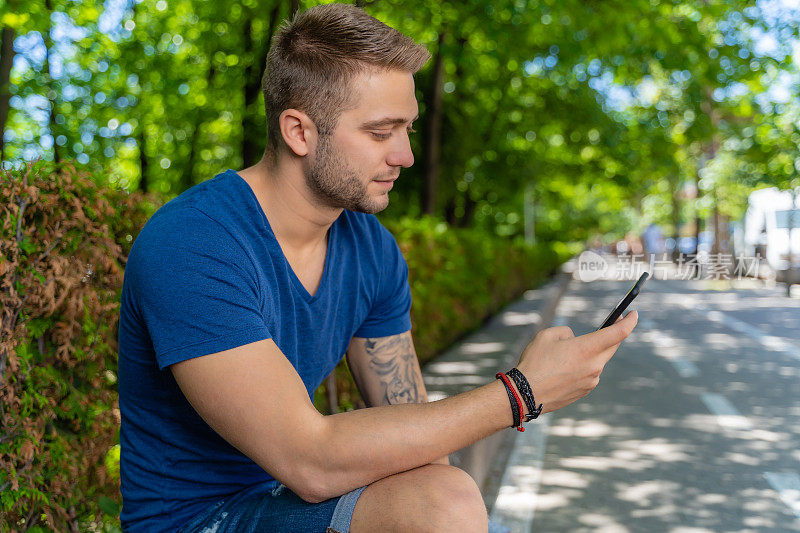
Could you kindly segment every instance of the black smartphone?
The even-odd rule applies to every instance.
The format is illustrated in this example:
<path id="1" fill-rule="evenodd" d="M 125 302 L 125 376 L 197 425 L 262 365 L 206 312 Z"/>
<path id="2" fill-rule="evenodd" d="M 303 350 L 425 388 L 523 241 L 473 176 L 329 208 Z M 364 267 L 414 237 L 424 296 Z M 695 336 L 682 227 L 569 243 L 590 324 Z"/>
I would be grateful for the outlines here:
<path id="1" fill-rule="evenodd" d="M 650 273 L 644 272 L 631 289 L 618 303 L 598 329 L 599 330 L 614 324 L 638 294 L 648 278 Z"/>

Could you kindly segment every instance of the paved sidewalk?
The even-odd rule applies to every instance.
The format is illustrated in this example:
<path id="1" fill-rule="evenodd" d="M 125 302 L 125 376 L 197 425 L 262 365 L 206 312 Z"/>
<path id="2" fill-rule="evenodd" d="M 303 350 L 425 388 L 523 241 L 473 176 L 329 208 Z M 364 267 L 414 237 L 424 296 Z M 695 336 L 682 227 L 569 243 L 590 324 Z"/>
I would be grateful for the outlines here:
<path id="1" fill-rule="evenodd" d="M 499 475 L 489 474 L 483 487 L 491 522 L 514 532 L 695 533 L 800 532 L 800 388 L 800 343 L 797 336 L 800 307 L 779 288 L 765 288 L 755 281 L 684 280 L 670 274 L 666 279 L 654 275 L 632 307 L 640 312 L 639 324 L 606 367 L 600 384 L 590 396 L 526 425 L 526 432 L 502 431 L 509 443 L 494 454 L 507 459 Z M 626 277 L 609 276 L 589 282 L 574 279 L 560 299 L 553 324 L 567 324 L 578 335 L 593 331 L 623 294 L 632 287 L 637 271 Z M 487 486 L 499 478 L 500 488 L 492 491 Z"/>
<path id="2" fill-rule="evenodd" d="M 537 289 L 526 291 L 522 297 L 508 306 L 492 318 L 481 328 L 455 344 L 447 351 L 425 365 L 422 369 L 423 376 L 430 402 L 476 388 L 494 381 L 496 372 L 508 370 L 516 364 L 523 348 L 539 330 L 550 325 L 557 301 L 565 289 L 569 279 L 563 272 Z M 501 431 L 451 455 L 451 462 L 469 473 L 482 489 L 488 510 L 493 506 L 507 462 L 513 448 L 516 431 Z"/>

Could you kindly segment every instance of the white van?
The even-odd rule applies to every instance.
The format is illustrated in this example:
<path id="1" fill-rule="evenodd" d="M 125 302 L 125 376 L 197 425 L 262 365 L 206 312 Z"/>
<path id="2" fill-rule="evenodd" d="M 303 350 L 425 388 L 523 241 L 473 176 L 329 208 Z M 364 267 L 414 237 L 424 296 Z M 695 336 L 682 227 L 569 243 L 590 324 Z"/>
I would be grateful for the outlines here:
<path id="1" fill-rule="evenodd" d="M 800 275 L 797 271 L 800 267 L 800 188 L 795 189 L 794 194 L 790 191 L 773 188 L 755 190 L 749 196 L 747 209 L 743 223 L 743 230 L 737 247 L 743 255 L 753 257 L 759 254 L 766 260 L 767 266 L 773 271 L 777 281 L 784 281 L 790 267 L 794 272 L 793 281 L 800 283 Z M 793 228 L 790 236 L 789 227 Z"/>

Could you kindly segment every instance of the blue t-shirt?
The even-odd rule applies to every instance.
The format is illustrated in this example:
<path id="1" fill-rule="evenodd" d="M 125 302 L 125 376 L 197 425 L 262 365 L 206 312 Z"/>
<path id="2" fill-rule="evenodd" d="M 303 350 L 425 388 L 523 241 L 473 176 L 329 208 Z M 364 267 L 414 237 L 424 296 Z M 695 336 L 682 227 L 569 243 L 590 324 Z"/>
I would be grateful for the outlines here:
<path id="1" fill-rule="evenodd" d="M 160 208 L 148 221 L 134 243 L 126 266 L 121 301 L 119 339 L 119 392 L 122 421 L 121 442 L 122 523 L 126 530 L 173 531 L 212 503 L 260 483 L 268 489 L 277 485 L 273 477 L 215 433 L 192 408 L 176 384 L 168 365 L 271 337 L 299 374 L 310 396 L 341 359 L 352 337 L 382 337 L 410 330 L 408 269 L 394 238 L 373 216 L 344 210 L 330 228 L 323 277 L 313 297 L 292 271 L 250 186 L 232 169 L 190 189 Z"/>

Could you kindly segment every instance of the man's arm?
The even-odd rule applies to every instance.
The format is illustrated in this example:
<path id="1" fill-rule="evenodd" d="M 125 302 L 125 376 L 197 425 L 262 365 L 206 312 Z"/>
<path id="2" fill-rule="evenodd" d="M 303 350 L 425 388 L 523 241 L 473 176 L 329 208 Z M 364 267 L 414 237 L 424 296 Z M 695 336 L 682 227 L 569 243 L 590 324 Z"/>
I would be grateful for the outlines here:
<path id="1" fill-rule="evenodd" d="M 186 398 L 211 428 L 306 501 L 317 503 L 394 474 L 422 466 L 510 426 L 513 422 L 505 386 L 497 380 L 472 390 L 430 403 L 387 405 L 323 416 L 315 409 L 300 377 L 272 339 L 266 339 L 228 350 L 182 361 L 169 367 Z M 547 413 L 587 395 L 597 384 L 604 366 L 635 326 L 637 313 L 632 312 L 623 320 L 602 330 L 577 337 L 566 327 L 549 328 L 539 333 L 524 351 L 517 366 L 528 379 Z"/>
<path id="2" fill-rule="evenodd" d="M 368 338 L 353 338 L 347 350 L 347 361 L 355 382 L 362 397 L 368 407 L 409 403 L 428 403 L 427 392 L 422 377 L 418 358 L 415 351 L 411 331 L 403 333 L 386 337 Z M 444 456 L 432 462 L 450 465 L 449 456 Z"/>

